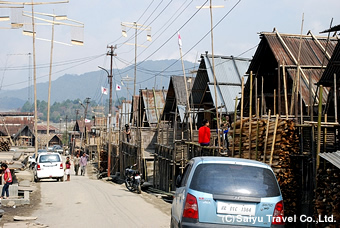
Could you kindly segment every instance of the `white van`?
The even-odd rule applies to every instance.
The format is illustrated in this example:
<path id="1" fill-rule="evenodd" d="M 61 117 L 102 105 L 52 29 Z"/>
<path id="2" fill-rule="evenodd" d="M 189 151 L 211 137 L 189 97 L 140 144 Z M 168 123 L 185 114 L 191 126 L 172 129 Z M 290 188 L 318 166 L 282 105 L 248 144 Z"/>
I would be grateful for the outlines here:
<path id="1" fill-rule="evenodd" d="M 39 153 L 38 156 L 37 161 L 35 165 L 34 172 L 34 179 L 36 183 L 42 179 L 55 179 L 61 181 L 65 180 L 64 179 L 64 172 L 62 159 L 59 153 L 47 152 L 43 152 L 45 153 Z"/>

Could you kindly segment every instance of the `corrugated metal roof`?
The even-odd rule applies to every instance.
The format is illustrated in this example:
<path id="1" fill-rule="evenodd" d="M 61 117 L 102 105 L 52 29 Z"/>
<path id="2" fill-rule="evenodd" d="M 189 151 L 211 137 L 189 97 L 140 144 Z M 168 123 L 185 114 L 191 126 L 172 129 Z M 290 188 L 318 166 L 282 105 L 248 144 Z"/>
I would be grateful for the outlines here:
<path id="1" fill-rule="evenodd" d="M 158 120 L 161 116 L 163 112 L 165 102 L 165 98 L 167 90 L 141 90 L 142 97 L 143 101 L 144 109 L 146 113 L 147 122 L 150 124 L 157 124 Z"/>
<path id="2" fill-rule="evenodd" d="M 340 151 L 336 151 L 338 152 L 321 153 L 318 155 L 323 158 L 335 166 L 340 169 Z"/>
<path id="3" fill-rule="evenodd" d="M 240 91 L 240 86 L 223 85 L 219 85 L 217 91 L 218 100 L 219 104 L 218 106 L 222 106 L 224 105 L 226 106 L 220 110 L 223 112 L 228 112 L 228 113 L 236 111 L 235 110 L 235 98 L 241 96 L 239 95 Z M 211 92 L 211 94 L 214 104 L 216 104 L 214 89 L 214 85 L 209 85 L 209 89 Z"/>
<path id="4" fill-rule="evenodd" d="M 190 96 L 191 89 L 194 83 L 195 78 L 193 77 L 186 77 L 187 81 L 187 89 L 185 88 L 184 76 L 172 76 L 171 78 L 171 82 L 172 81 L 175 94 L 175 98 L 177 99 L 177 104 L 184 105 L 186 105 L 186 89 L 187 91 L 188 89 L 188 93 Z M 170 88 L 169 86 L 168 91 Z"/>
<path id="5" fill-rule="evenodd" d="M 298 62 L 301 68 L 300 76 L 302 76 L 301 90 L 297 89 L 300 92 L 305 104 L 309 104 L 309 75 L 312 79 L 312 92 L 314 98 L 316 90 L 315 83 L 318 83 L 325 68 L 333 52 L 338 41 L 336 38 L 331 38 L 316 36 L 309 32 L 308 35 L 280 34 L 276 31 L 271 33 L 260 33 L 261 40 L 252 62 L 249 67 L 247 74 L 251 71 L 256 72 L 257 76 L 272 77 L 269 79 L 264 79 L 264 81 L 277 81 L 277 70 L 278 62 L 281 66 L 284 64 L 288 74 L 292 79 L 296 77 L 296 71 Z M 325 88 L 323 95 L 323 103 L 325 103 L 328 95 L 329 90 Z M 245 97 L 246 101 L 249 93 L 249 81 L 246 82 Z M 300 45 L 300 40 L 301 42 L 300 58 L 298 60 Z M 277 89 L 276 83 L 271 89 Z M 288 84 L 288 89 L 292 87 L 292 85 Z M 327 49 L 327 54 L 325 55 L 325 49 Z M 283 85 L 283 81 L 279 84 Z"/>
<path id="6" fill-rule="evenodd" d="M 175 105 L 177 101 L 177 104 L 178 112 L 179 112 L 181 120 L 183 120 L 183 116 L 181 115 L 185 113 L 186 99 L 186 93 L 184 81 L 184 77 L 182 76 L 171 76 L 165 102 L 164 111 L 165 119 L 169 119 L 173 112 L 174 114 L 176 107 Z M 195 78 L 193 77 L 186 77 L 187 80 L 188 94 L 190 98 L 191 89 L 194 83 Z M 182 109 L 180 108 L 184 107 L 184 112 Z"/>
<path id="7" fill-rule="evenodd" d="M 329 62 L 319 82 L 319 84 L 323 85 L 324 86 L 329 87 L 333 86 L 334 82 L 334 75 L 335 73 L 338 79 L 340 76 L 340 42 L 338 42 L 335 48 L 330 61 Z M 337 80 L 337 84 L 339 81 L 340 80 Z"/>
<path id="8" fill-rule="evenodd" d="M 248 68 L 251 60 L 246 58 L 238 58 L 231 56 L 214 56 L 215 72 L 216 79 L 217 83 L 217 88 L 216 86 L 218 96 L 217 99 L 218 106 L 224 106 L 223 112 L 234 112 L 235 102 L 234 100 L 237 95 L 238 97 L 241 90 L 241 80 Z M 216 101 L 214 89 L 214 79 L 212 65 L 212 55 L 201 55 L 201 63 L 192 89 L 192 93 L 194 104 L 200 104 L 204 95 L 205 91 L 208 90 L 211 94 L 204 97 L 203 102 L 211 96 L 214 106 L 216 107 Z"/>

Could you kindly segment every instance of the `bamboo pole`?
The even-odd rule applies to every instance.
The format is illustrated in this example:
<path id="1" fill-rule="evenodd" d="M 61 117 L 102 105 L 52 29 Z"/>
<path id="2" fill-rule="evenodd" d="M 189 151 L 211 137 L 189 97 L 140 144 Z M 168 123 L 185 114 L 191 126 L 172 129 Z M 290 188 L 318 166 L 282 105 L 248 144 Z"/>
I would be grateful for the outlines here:
<path id="1" fill-rule="evenodd" d="M 323 99 L 322 98 L 323 87 L 324 86 L 320 85 L 319 97 L 318 114 L 318 118 L 317 135 L 317 145 L 316 164 L 316 170 L 320 169 L 319 168 L 320 158 L 319 159 L 320 148 L 321 138 L 320 140 L 321 134 L 321 123 L 322 107 L 322 103 Z"/>
<path id="2" fill-rule="evenodd" d="M 249 159 L 251 159 L 251 144 L 252 146 L 251 139 L 252 123 L 252 97 L 253 85 L 252 70 L 250 73 L 250 90 L 249 111 Z"/>
<path id="3" fill-rule="evenodd" d="M 274 98 L 273 96 L 274 100 L 274 115 L 276 115 L 276 89 L 274 89 Z"/>
<path id="4" fill-rule="evenodd" d="M 260 101 L 259 103 L 259 98 L 255 99 L 257 100 L 256 112 L 257 126 L 256 137 L 256 141 L 255 158 L 257 161 L 258 157 L 258 143 L 259 139 L 258 141 L 259 137 L 259 105 Z"/>
<path id="5" fill-rule="evenodd" d="M 268 117 L 267 121 L 266 132 L 265 141 L 264 148 L 263 163 L 265 163 L 266 159 L 266 152 L 268 139 L 269 129 L 270 124 L 271 110 L 269 109 Z"/>
<path id="6" fill-rule="evenodd" d="M 277 113 L 276 118 L 274 130 L 273 139 L 271 151 L 270 160 L 270 167 L 272 164 L 273 156 L 275 145 L 276 135 L 278 122 L 279 116 Z"/>
<path id="7" fill-rule="evenodd" d="M 337 109 L 337 86 L 336 79 L 336 75 L 334 72 L 334 100 L 335 116 L 335 120 L 336 124 L 338 122 Z"/>
<path id="8" fill-rule="evenodd" d="M 323 152 L 327 151 L 326 150 L 326 146 L 327 140 L 326 141 L 327 137 L 327 128 L 324 128 L 324 135 L 323 140 L 324 138 L 323 145 Z M 327 123 L 327 114 L 325 114 L 324 117 L 324 122 Z"/>
<path id="9" fill-rule="evenodd" d="M 285 110 L 286 120 L 288 120 L 288 105 L 287 90 L 287 84 L 286 80 L 285 67 L 285 63 L 283 62 L 282 68 L 283 74 L 284 90 L 285 106 Z"/>
<path id="10" fill-rule="evenodd" d="M 255 110 L 258 105 L 258 98 L 257 100 L 258 96 L 258 85 L 257 74 L 255 77 Z M 256 114 L 257 116 L 257 113 Z"/>
<path id="11" fill-rule="evenodd" d="M 261 116 L 263 116 L 264 110 L 263 111 L 264 107 L 264 91 L 263 93 L 264 79 L 262 75 L 261 88 Z"/>
<path id="12" fill-rule="evenodd" d="M 280 61 L 278 64 L 278 114 L 281 115 L 281 82 L 280 67 Z"/>
<path id="13" fill-rule="evenodd" d="M 239 157 L 241 157 L 242 140 L 242 134 L 243 118 L 243 113 L 244 97 L 244 77 L 242 77 L 241 86 L 241 106 L 240 121 L 241 119 L 240 126 L 240 134 L 239 151 Z"/>
<path id="14" fill-rule="evenodd" d="M 237 110 L 237 105 L 238 99 L 236 95 L 235 102 L 234 116 L 234 120 L 233 135 L 233 142 L 232 153 L 232 157 L 234 157 L 235 147 L 235 143 L 236 127 L 237 113 L 236 108 Z"/>

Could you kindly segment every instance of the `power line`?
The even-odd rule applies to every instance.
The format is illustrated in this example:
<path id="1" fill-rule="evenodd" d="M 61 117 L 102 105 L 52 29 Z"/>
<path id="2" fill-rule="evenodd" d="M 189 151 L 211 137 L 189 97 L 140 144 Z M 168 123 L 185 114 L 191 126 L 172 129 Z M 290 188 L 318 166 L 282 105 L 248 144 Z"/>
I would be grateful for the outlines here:
<path id="1" fill-rule="evenodd" d="M 207 36 L 211 33 L 211 30 L 215 29 L 235 8 L 241 1 L 242 0 L 240 0 L 222 17 L 222 18 L 214 25 L 212 29 L 208 32 L 195 44 L 183 55 L 183 57 L 186 55 L 195 47 Z M 166 44 L 176 33 L 175 33 L 160 47 L 148 57 L 143 61 L 138 64 L 140 64 L 142 63 L 152 56 L 152 55 Z M 141 83 L 149 80 L 161 74 L 161 73 L 158 74 L 145 80 L 139 82 L 137 83 Z M 179 58 L 172 64 L 165 69 L 165 70 L 168 69 L 180 60 L 180 58 Z M 179 29 L 179 30 L 183 28 L 188 22 L 188 21 Z M 199 8 L 200 10 L 205 4 L 205 3 Z M 192 17 L 198 12 L 199 11 L 197 11 Z M 191 18 L 190 19 L 191 21 Z"/>
<path id="2" fill-rule="evenodd" d="M 73 68 L 84 64 L 94 60 L 102 56 L 104 56 L 102 55 L 104 54 L 100 55 L 95 58 L 90 59 L 76 65 L 60 70 L 53 73 L 54 74 L 56 74 Z M 24 84 L 22 83 L 27 83 L 27 80 L 19 82 L 18 82 L 5 85 L 2 86 L 5 87 L 9 87 L 15 85 Z M 43 78 L 49 76 L 48 73 L 47 75 L 43 75 L 39 77 L 36 78 L 38 79 Z"/>

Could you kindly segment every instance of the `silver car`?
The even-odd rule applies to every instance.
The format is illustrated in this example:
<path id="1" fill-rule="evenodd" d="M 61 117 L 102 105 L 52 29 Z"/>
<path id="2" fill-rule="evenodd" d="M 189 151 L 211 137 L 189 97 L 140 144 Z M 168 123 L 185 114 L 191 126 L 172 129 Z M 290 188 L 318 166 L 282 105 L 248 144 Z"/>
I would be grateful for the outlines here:
<path id="1" fill-rule="evenodd" d="M 183 175 L 177 178 L 176 183 L 177 189 L 173 200 L 171 212 L 171 227 L 284 227 L 283 216 L 284 216 L 283 201 L 280 189 L 275 176 L 271 168 L 266 164 L 260 162 L 244 159 L 221 157 L 197 157 L 190 160 L 184 170 Z"/>

